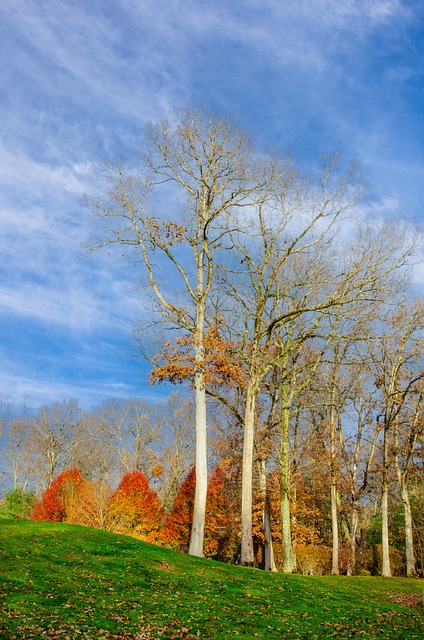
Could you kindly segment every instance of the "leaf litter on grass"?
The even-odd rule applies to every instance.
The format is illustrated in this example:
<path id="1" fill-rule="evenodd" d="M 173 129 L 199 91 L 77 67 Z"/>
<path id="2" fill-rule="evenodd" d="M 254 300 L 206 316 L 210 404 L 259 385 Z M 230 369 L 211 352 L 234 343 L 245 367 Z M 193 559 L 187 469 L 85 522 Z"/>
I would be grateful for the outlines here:
<path id="1" fill-rule="evenodd" d="M 404 601 L 389 600 L 401 591 L 403 597 L 424 582 L 371 579 L 289 576 L 230 566 L 203 559 L 196 559 L 110 533 L 70 526 L 41 523 L 19 523 L 2 534 L 2 570 L 0 579 L 5 597 L 0 638 L 63 638 L 95 640 L 116 638 L 136 640 L 175 640 L 180 639 L 222 640 L 232 637 L 279 639 L 337 638 L 393 639 L 393 629 L 397 629 L 398 637 L 422 638 L 422 611 L 417 606 L 406 609 Z"/>

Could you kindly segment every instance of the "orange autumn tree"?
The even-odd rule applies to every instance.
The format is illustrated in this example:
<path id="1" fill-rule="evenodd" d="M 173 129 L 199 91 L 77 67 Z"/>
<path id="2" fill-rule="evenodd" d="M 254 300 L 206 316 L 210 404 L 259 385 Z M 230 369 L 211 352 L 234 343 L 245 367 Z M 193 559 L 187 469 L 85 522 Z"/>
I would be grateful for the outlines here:
<path id="1" fill-rule="evenodd" d="M 68 523 L 75 524 L 102 529 L 108 529 L 110 524 L 109 507 L 111 492 L 110 487 L 106 484 L 97 483 L 89 481 L 85 481 L 79 488 L 78 493 L 78 499 L 73 501 L 67 512 L 66 520 Z"/>
<path id="2" fill-rule="evenodd" d="M 192 468 L 180 485 L 178 492 L 174 500 L 173 507 L 166 517 L 163 528 L 161 532 L 161 538 L 164 544 L 187 553 L 189 548 L 189 544 L 194 505 L 195 485 L 195 467 Z"/>
<path id="3" fill-rule="evenodd" d="M 155 541 L 162 518 L 161 505 L 156 493 L 150 488 L 146 476 L 139 471 L 135 470 L 125 475 L 122 479 L 118 487 L 109 500 L 107 511 L 109 529 L 115 532 L 131 535 L 143 540 Z"/>
<path id="4" fill-rule="evenodd" d="M 49 486 L 42 495 L 41 500 L 36 506 L 31 516 L 31 520 L 41 520 L 61 522 L 66 520 L 68 514 L 73 508 L 73 503 L 77 500 L 80 493 L 85 482 L 78 469 L 70 469 L 60 474 Z"/>
<path id="5" fill-rule="evenodd" d="M 228 562 L 233 560 L 237 550 L 238 542 L 234 520 L 236 515 L 231 508 L 230 502 L 227 496 L 225 483 L 226 477 L 222 467 L 219 465 L 213 470 L 208 488 L 205 527 L 205 556 L 219 560 Z"/>
<path id="6" fill-rule="evenodd" d="M 208 487 L 205 527 L 204 556 L 229 562 L 233 558 L 237 544 L 234 534 L 234 530 L 229 502 L 225 494 L 225 474 L 219 466 L 212 473 Z M 195 467 L 193 467 L 181 484 L 172 509 L 167 516 L 163 527 L 161 536 L 164 544 L 184 552 L 188 552 L 193 511 L 195 488 Z"/>
<path id="7" fill-rule="evenodd" d="M 208 329 L 205 336 L 206 383 L 218 386 L 222 385 L 227 386 L 236 385 L 241 387 L 244 383 L 244 375 L 241 366 L 236 357 L 237 348 L 234 342 L 223 337 L 223 330 L 225 323 L 224 319 L 220 319 Z M 176 384 L 192 380 L 195 372 L 195 359 L 192 352 L 193 338 L 190 334 L 189 336 L 177 338 L 174 343 L 170 341 L 166 342 L 161 353 L 153 358 L 154 366 L 151 375 L 152 384 L 167 381 Z"/>
<path id="8" fill-rule="evenodd" d="M 292 533 L 293 547 L 298 564 L 298 571 L 309 573 L 321 573 L 327 569 L 330 548 L 328 544 L 328 532 L 331 524 L 326 514 L 328 510 L 324 488 L 324 478 L 320 477 L 319 470 L 315 469 L 313 480 L 307 472 L 304 477 L 299 471 L 292 476 L 291 497 Z M 274 470 L 269 475 L 267 481 L 267 498 L 269 502 L 271 530 L 276 566 L 281 568 L 284 558 L 282 546 L 280 500 L 280 475 L 278 470 Z M 255 561 L 259 566 L 263 565 L 263 547 L 264 543 L 263 520 L 263 496 L 259 490 L 255 490 L 253 496 L 253 535 L 255 555 Z"/>

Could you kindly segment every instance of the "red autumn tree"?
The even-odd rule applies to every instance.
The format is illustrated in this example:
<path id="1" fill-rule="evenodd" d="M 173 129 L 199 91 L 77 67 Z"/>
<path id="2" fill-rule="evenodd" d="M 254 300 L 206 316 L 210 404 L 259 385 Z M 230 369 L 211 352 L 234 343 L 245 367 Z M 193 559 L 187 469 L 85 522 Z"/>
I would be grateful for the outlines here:
<path id="1" fill-rule="evenodd" d="M 60 522 L 66 520 L 67 514 L 72 507 L 72 503 L 76 500 L 81 489 L 85 481 L 77 469 L 70 469 L 60 474 L 49 486 L 42 495 L 41 500 L 36 506 L 32 514 L 31 519 L 36 520 L 43 520 Z"/>
<path id="2" fill-rule="evenodd" d="M 186 553 L 188 552 L 190 539 L 191 525 L 193 516 L 195 489 L 195 467 L 193 467 L 181 484 L 178 492 L 174 500 L 173 507 L 166 517 L 163 529 L 162 528 L 161 536 L 163 543 Z"/>
<path id="3" fill-rule="evenodd" d="M 226 493 L 225 483 L 226 477 L 221 466 L 217 466 L 213 471 L 208 487 L 206 513 L 205 528 L 205 537 L 204 552 L 205 556 L 224 561 L 232 561 L 235 555 L 238 543 L 234 518 L 237 516 L 231 508 L 229 500 Z"/>
<path id="4" fill-rule="evenodd" d="M 222 560 L 230 560 L 234 555 L 237 543 L 235 539 L 230 507 L 228 499 L 225 495 L 225 476 L 221 468 L 217 467 L 213 472 L 208 486 L 206 510 L 204 545 L 204 556 Z M 195 467 L 193 467 L 181 484 L 172 508 L 165 521 L 161 536 L 163 543 L 184 552 L 188 552 L 193 512 L 195 489 Z"/>
<path id="5" fill-rule="evenodd" d="M 143 540 L 154 541 L 162 519 L 162 513 L 160 503 L 156 493 L 150 489 L 147 479 L 140 471 L 132 471 L 123 477 L 117 489 L 112 495 L 108 504 L 108 528 L 116 532 L 132 535 Z"/>

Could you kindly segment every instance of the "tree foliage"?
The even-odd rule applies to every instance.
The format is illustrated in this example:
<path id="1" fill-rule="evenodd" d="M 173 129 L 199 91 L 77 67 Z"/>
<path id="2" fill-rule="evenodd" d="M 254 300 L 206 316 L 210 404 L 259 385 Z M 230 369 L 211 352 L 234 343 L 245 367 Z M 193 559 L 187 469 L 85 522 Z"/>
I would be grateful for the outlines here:
<path id="1" fill-rule="evenodd" d="M 156 493 L 150 488 L 146 476 L 139 471 L 132 471 L 123 477 L 117 489 L 111 496 L 107 506 L 108 528 L 116 532 L 133 535 L 144 540 L 153 540 L 159 528 L 162 517 L 161 505 Z"/>
<path id="2" fill-rule="evenodd" d="M 37 500 L 35 495 L 33 492 L 24 490 L 19 488 L 16 488 L 5 492 L 4 503 L 4 510 L 7 515 L 17 519 L 25 519 L 30 518 Z"/>
<path id="3" fill-rule="evenodd" d="M 49 486 L 42 495 L 41 500 L 36 506 L 32 514 L 31 519 L 36 520 L 42 520 L 62 522 L 66 520 L 74 502 L 78 499 L 79 493 L 81 488 L 85 481 L 77 469 L 70 469 L 60 474 Z"/>
<path id="4" fill-rule="evenodd" d="M 237 536 L 231 516 L 231 505 L 225 494 L 225 478 L 223 470 L 218 466 L 212 473 L 208 487 L 206 516 L 205 523 L 205 556 L 221 560 L 232 560 L 235 555 L 237 544 Z M 187 552 L 188 548 L 192 523 L 195 488 L 195 470 L 193 467 L 183 481 L 174 502 L 173 507 L 166 517 L 161 536 L 164 543 L 181 551 Z"/>

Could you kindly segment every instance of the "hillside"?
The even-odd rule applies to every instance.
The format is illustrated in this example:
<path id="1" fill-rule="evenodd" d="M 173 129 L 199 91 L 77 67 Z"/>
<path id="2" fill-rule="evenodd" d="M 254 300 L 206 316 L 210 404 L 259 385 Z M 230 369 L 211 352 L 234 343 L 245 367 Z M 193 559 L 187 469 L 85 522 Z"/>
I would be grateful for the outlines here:
<path id="1" fill-rule="evenodd" d="M 52 638 L 63 639 L 128 639 L 137 640 L 193 638 L 221 639 L 239 636 L 246 638 L 339 638 L 389 639 L 397 638 L 420 639 L 424 636 L 422 597 L 424 580 L 298 576 L 265 573 L 258 570 L 225 565 L 210 560 L 196 559 L 126 537 L 88 528 L 53 523 L 3 520 L 0 525 L 0 635 L 2 639 Z"/>

